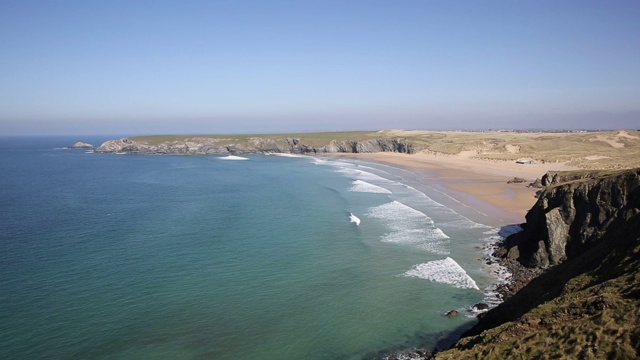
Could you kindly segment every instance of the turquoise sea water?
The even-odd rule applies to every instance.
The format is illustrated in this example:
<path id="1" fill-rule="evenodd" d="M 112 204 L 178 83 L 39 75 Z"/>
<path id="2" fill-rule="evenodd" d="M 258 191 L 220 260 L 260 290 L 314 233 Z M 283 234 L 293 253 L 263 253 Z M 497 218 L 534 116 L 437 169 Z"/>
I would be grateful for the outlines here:
<path id="1" fill-rule="evenodd" d="M 463 311 L 474 303 L 496 301 L 490 288 L 498 279 L 483 258 L 483 246 L 496 239 L 497 227 L 441 192 L 425 178 L 400 169 L 352 160 L 256 155 L 243 155 L 241 159 L 218 156 L 159 156 L 96 154 L 80 150 L 60 150 L 78 139 L 52 138 L 2 138 L 0 146 L 0 359 L 357 359 L 375 357 L 378 352 L 402 347 L 433 346 L 446 335 L 470 327 L 474 316 Z M 466 315 L 449 320 L 443 314 L 454 308 Z M 351 221 L 350 214 L 360 219 L 359 225 Z M 102 139 L 83 138 L 99 143 Z"/>

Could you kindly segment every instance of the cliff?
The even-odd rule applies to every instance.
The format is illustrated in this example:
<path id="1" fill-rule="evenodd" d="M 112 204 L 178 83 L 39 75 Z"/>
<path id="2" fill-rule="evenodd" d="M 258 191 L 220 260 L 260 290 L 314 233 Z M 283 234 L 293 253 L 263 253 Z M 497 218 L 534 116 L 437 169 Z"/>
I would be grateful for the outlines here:
<path id="1" fill-rule="evenodd" d="M 95 150 L 96 152 L 109 153 L 169 154 L 196 155 L 212 154 L 273 152 L 280 153 L 310 154 L 327 153 L 360 153 L 387 152 L 412 153 L 416 150 L 412 144 L 403 139 L 396 138 L 392 139 L 380 138 L 365 140 L 332 140 L 320 145 L 311 145 L 298 138 L 287 137 L 283 138 L 261 137 L 254 136 L 243 138 L 227 138 L 198 136 L 179 139 L 172 139 L 156 142 L 145 139 L 126 138 L 107 141 Z"/>
<path id="2" fill-rule="evenodd" d="M 588 132 L 510 132 L 506 131 L 488 132 L 403 130 L 380 130 L 375 131 L 326 132 L 308 133 L 241 135 L 163 135 L 131 137 L 107 142 L 100 148 L 102 152 L 177 154 L 193 154 L 275 152 L 313 153 L 391 151 L 413 153 L 421 152 L 446 156 L 463 154 L 468 157 L 501 161 L 514 161 L 524 158 L 532 159 L 539 163 L 562 163 L 584 169 L 627 169 L 640 167 L 640 132 L 632 131 Z"/>
<path id="3" fill-rule="evenodd" d="M 566 173 L 556 177 L 556 183 L 545 188 L 537 202 L 528 213 L 524 231 L 507 239 L 499 253 L 507 258 L 516 259 L 526 266 L 547 268 L 544 272 L 503 303 L 485 314 L 476 326 L 469 331 L 450 349 L 436 354 L 435 359 L 495 359 L 514 358 L 597 359 L 627 359 L 640 357 L 640 237 L 640 169 L 623 171 L 594 173 L 587 177 Z M 563 176 L 568 182 L 559 182 Z"/>
<path id="4" fill-rule="evenodd" d="M 509 237 L 499 255 L 518 261 L 525 266 L 544 268 L 555 265 L 582 253 L 596 242 L 600 240 L 610 227 L 621 225 L 637 214 L 640 207 L 640 169 L 610 172 L 581 171 L 548 173 L 542 178 L 542 183 L 548 185 L 541 193 L 537 202 L 527 214 L 524 230 Z"/>

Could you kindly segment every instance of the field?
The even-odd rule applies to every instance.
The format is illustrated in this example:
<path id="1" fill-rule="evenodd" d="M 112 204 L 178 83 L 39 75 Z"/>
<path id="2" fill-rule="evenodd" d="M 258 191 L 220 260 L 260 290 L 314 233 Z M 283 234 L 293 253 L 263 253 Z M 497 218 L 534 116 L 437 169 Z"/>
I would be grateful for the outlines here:
<path id="1" fill-rule="evenodd" d="M 257 138 L 281 140 L 287 138 L 298 139 L 303 144 L 315 147 L 320 147 L 328 144 L 332 141 L 342 141 L 346 140 L 361 141 L 376 139 L 404 139 L 414 145 L 418 152 L 446 156 L 455 156 L 482 159 L 512 161 L 530 159 L 536 162 L 556 162 L 587 169 L 615 169 L 640 167 L 640 131 L 576 132 L 506 132 L 427 131 L 417 130 L 383 130 L 370 132 L 330 132 L 287 134 L 225 135 L 167 135 L 136 137 L 135 141 L 154 145 L 165 142 L 182 141 L 195 138 L 215 138 L 240 144 L 249 144 L 249 139 Z"/>

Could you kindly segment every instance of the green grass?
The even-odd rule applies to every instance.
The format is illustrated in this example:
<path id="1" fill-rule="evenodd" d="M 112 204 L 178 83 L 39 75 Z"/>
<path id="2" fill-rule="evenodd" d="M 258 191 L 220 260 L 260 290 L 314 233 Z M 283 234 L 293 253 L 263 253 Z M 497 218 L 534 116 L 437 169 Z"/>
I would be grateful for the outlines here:
<path id="1" fill-rule="evenodd" d="M 640 275 L 640 215 L 637 214 L 625 223 L 609 231 L 597 245 L 571 261 L 560 264 L 534 280 L 517 294 L 487 316 L 498 323 L 487 328 L 481 333 L 461 339 L 454 348 L 437 354 L 436 359 L 503 359 L 507 358 L 566 359 L 634 359 L 640 356 Z"/>
<path id="2" fill-rule="evenodd" d="M 529 158 L 542 162 L 560 162 L 586 169 L 616 169 L 640 167 L 640 132 L 636 131 L 618 132 L 620 131 L 579 133 L 535 133 L 489 132 L 380 130 L 376 131 L 332 132 L 274 134 L 197 135 L 166 135 L 133 137 L 132 140 L 152 145 L 157 145 L 164 142 L 183 141 L 190 138 L 213 138 L 225 143 L 250 146 L 249 139 L 253 137 L 282 141 L 286 138 L 297 138 L 304 146 L 321 147 L 329 144 L 332 140 L 341 141 L 348 140 L 361 141 L 379 138 L 403 139 L 412 144 L 418 152 L 454 155 L 464 152 L 473 154 L 476 158 L 493 160 L 514 161 L 521 158 Z"/>
<path id="3" fill-rule="evenodd" d="M 278 140 L 288 138 L 293 138 L 300 139 L 305 145 L 314 146 L 323 146 L 334 140 L 338 141 L 345 140 L 355 140 L 359 141 L 372 139 L 378 137 L 376 132 L 318 132 L 316 133 L 294 133 L 272 134 L 236 134 L 214 135 L 160 135 L 131 137 L 132 140 L 152 145 L 157 145 L 166 142 L 184 141 L 188 139 L 199 138 L 207 138 L 218 139 L 226 141 L 230 141 L 236 143 L 247 143 L 250 138 L 258 138 Z"/>

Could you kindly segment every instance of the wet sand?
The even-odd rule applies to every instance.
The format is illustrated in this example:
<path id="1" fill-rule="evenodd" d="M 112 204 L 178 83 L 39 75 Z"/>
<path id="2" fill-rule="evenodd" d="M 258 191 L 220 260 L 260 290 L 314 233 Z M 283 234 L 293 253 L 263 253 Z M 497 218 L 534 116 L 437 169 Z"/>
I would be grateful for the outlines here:
<path id="1" fill-rule="evenodd" d="M 376 153 L 365 153 L 363 154 L 342 154 L 334 155 L 361 159 L 411 169 L 425 178 L 435 179 L 448 190 L 449 195 L 461 202 L 490 216 L 497 217 L 503 224 L 524 222 L 524 217 L 526 213 L 534 204 L 536 200 L 534 196 L 537 189 L 527 187 L 528 184 L 551 170 L 567 170 L 576 169 L 560 163 L 518 164 L 508 161 L 495 161 L 474 159 L 464 154 L 449 156 L 442 156 L 426 154 Z M 525 183 L 511 184 L 506 183 L 515 177 L 526 179 Z"/>

